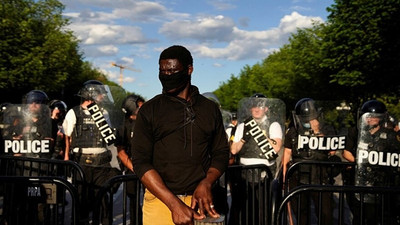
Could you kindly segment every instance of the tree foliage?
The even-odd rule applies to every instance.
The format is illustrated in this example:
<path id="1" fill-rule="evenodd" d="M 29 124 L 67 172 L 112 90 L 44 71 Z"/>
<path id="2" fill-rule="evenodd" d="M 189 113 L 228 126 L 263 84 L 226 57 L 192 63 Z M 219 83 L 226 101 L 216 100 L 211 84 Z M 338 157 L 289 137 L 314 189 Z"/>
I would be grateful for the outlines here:
<path id="1" fill-rule="evenodd" d="M 64 7 L 58 0 L 3 0 L 0 5 L 0 90 L 1 102 L 6 102 L 19 103 L 23 95 L 34 89 L 45 91 L 51 98 L 64 100 L 68 103 L 75 104 L 78 100 L 72 97 L 76 94 L 85 81 L 93 79 L 99 80 L 106 84 L 118 85 L 109 81 L 104 74 L 103 74 L 89 63 L 84 61 L 82 54 L 79 50 L 78 41 L 71 31 L 66 28 L 69 23 L 69 21 L 61 15 Z"/>
<path id="2" fill-rule="evenodd" d="M 398 98 L 400 87 L 397 77 L 400 70 L 400 30 L 400 0 L 382 0 L 372 1 L 356 0 L 352 1 L 336 0 L 334 5 L 327 9 L 330 13 L 327 23 L 316 24 L 311 28 L 300 29 L 290 37 L 289 43 L 283 46 L 277 51 L 271 54 L 260 63 L 250 66 L 246 65 L 237 77 L 232 75 L 230 79 L 218 88 L 215 93 L 220 100 L 223 108 L 232 111 L 236 110 L 237 104 L 241 98 L 248 97 L 257 92 L 263 93 L 269 97 L 282 99 L 287 105 L 287 110 L 292 110 L 296 101 L 304 97 L 309 97 L 319 100 L 335 100 L 344 101 L 353 106 L 353 113 L 357 110 L 358 106 L 364 101 L 371 98 L 378 98 L 382 100 L 400 117 L 400 113 L 396 108 L 400 103 Z"/>
<path id="3" fill-rule="evenodd" d="M 356 0 L 352 1 L 336 0 L 336 4 L 327 9 L 330 13 L 326 33 L 324 40 L 323 51 L 327 52 L 323 65 L 331 70 L 332 81 L 347 88 L 353 100 L 360 98 L 364 99 L 388 94 L 392 95 L 398 93 L 400 87 L 398 82 L 393 83 L 393 79 L 398 76 L 400 69 L 400 0 L 382 0 L 372 1 Z"/>
<path id="4" fill-rule="evenodd" d="M 70 74 L 79 74 L 81 69 L 82 62 L 81 55 L 78 51 L 78 44 L 72 33 L 63 29 L 67 25 L 68 21 L 62 18 L 63 5 L 59 2 L 54 0 L 42 1 L 16 0 L 4 0 L 0 5 L 1 16 L 0 31 L 1 29 L 0 60 L 0 89 L 15 92 L 17 97 L 20 93 L 25 93 L 33 89 L 38 89 L 50 92 L 54 92 L 61 89 L 64 85 Z"/>

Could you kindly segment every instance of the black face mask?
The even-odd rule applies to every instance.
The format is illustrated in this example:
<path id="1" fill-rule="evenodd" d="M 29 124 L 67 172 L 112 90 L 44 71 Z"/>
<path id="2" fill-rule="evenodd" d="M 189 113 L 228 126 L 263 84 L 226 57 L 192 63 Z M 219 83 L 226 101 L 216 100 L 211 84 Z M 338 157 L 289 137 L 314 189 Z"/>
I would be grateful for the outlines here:
<path id="1" fill-rule="evenodd" d="M 184 89 L 186 85 L 190 80 L 191 75 L 190 77 L 188 74 L 188 70 L 184 70 L 170 75 L 165 75 L 161 73 L 159 73 L 159 80 L 160 80 L 163 87 L 163 91 L 166 92 L 167 92 L 173 89 L 178 88 L 174 93 L 180 92 L 180 91 Z"/>

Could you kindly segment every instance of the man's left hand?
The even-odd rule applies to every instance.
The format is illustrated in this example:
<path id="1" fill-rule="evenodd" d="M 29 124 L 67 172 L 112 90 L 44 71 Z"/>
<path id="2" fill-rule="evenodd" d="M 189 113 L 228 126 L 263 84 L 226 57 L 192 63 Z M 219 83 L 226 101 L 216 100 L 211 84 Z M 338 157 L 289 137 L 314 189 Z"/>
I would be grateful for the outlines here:
<path id="1" fill-rule="evenodd" d="M 191 206 L 193 210 L 194 209 L 198 208 L 199 212 L 199 214 L 205 218 L 205 214 L 207 211 L 207 213 L 210 217 L 217 218 L 220 216 L 216 211 L 214 208 L 214 205 L 212 200 L 211 185 L 211 184 L 203 180 L 199 184 L 193 194 L 192 198 L 192 202 Z"/>

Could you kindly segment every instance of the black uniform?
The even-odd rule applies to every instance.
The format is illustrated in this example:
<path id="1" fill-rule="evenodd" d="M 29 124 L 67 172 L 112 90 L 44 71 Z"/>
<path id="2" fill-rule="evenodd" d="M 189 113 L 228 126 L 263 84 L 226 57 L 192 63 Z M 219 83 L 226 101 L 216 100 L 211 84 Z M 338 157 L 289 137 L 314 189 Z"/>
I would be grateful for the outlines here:
<path id="1" fill-rule="evenodd" d="M 355 175 L 355 185 L 360 186 L 381 186 L 385 187 L 398 185 L 396 179 L 398 172 L 398 166 L 374 164 L 370 161 L 368 156 L 374 154 L 378 157 L 379 153 L 385 153 L 381 156 L 385 157 L 389 154 L 399 154 L 400 147 L 400 143 L 395 132 L 391 129 L 381 127 L 376 132 L 372 134 L 367 130 L 361 130 L 361 132 L 357 148 L 356 166 Z M 356 199 L 354 207 L 353 205 L 354 224 L 364 224 L 366 225 L 379 224 L 382 219 L 381 210 L 379 210 L 382 206 L 382 197 L 371 194 L 364 195 L 363 202 L 363 208 L 364 212 L 362 222 L 360 222 L 360 195 L 356 194 Z M 394 213 L 396 208 L 398 208 L 396 201 L 393 201 L 392 197 L 386 195 L 384 202 L 388 205 L 385 205 L 387 211 L 384 212 L 383 219 L 388 224 L 398 224 L 395 217 L 389 217 L 384 213 L 388 213 L 391 215 L 398 215 L 400 219 L 399 213 Z"/>
<path id="2" fill-rule="evenodd" d="M 120 174 L 118 169 L 111 167 L 110 161 L 111 163 L 112 154 L 109 149 L 99 154 L 88 154 L 82 151 L 83 148 L 108 148 L 105 142 L 102 138 L 99 130 L 90 115 L 85 113 L 79 105 L 70 109 L 75 112 L 76 123 L 71 136 L 72 139 L 71 144 L 71 149 L 79 149 L 79 151 L 74 153 L 73 159 L 77 161 L 82 168 L 85 174 L 86 182 L 88 186 L 87 199 L 83 199 L 84 205 L 81 212 L 82 216 L 87 217 L 89 213 L 95 206 L 96 196 L 100 188 L 111 178 Z M 103 218 L 103 224 L 107 222 L 108 218 Z M 65 121 L 68 121 L 68 113 Z M 81 197 L 84 197 L 83 193 L 81 191 Z M 108 209 L 104 205 L 103 210 Z M 103 212 L 105 216 L 107 216 L 107 212 Z"/>
<path id="3" fill-rule="evenodd" d="M 333 204 L 334 204 L 332 196 L 328 193 L 322 193 L 322 204 L 319 206 L 319 197 L 318 193 L 312 193 L 311 196 L 307 195 L 302 199 L 300 209 L 297 208 L 297 201 L 295 198 L 292 202 L 293 211 L 297 215 L 301 214 L 301 219 L 298 224 L 308 224 L 312 221 L 306 221 L 311 219 L 310 212 L 310 206 L 314 204 L 317 213 L 320 207 L 322 211 L 322 224 L 333 224 Z M 299 134 L 298 130 L 293 126 L 288 129 L 285 138 L 284 147 L 292 150 L 292 164 L 301 161 L 328 161 L 329 156 L 327 151 L 311 150 L 307 148 L 302 149 L 298 149 Z M 329 180 L 327 175 L 326 170 L 317 168 L 317 166 L 312 165 L 302 166 L 296 171 L 297 174 L 292 175 L 290 180 L 289 187 L 293 188 L 299 185 L 308 184 L 328 184 Z M 321 134 L 330 135 L 334 134 L 334 130 L 329 126 L 323 126 L 321 129 Z M 302 131 L 302 135 L 312 135 L 312 132 L 306 131 Z"/>
<path id="4" fill-rule="evenodd" d="M 137 203 L 140 198 L 137 194 L 140 188 L 141 184 L 138 180 L 138 182 L 127 182 L 126 186 L 127 194 L 130 199 L 130 224 L 135 224 L 135 219 L 136 221 L 135 215 L 139 216 L 137 219 L 140 225 L 142 222 L 142 213 L 141 206 Z M 123 146 L 123 148 L 126 152 L 129 158 L 133 157 L 132 156 L 131 149 L 131 144 L 133 136 L 133 132 L 135 124 L 135 120 L 130 119 L 126 118 L 124 122 L 123 127 L 117 130 L 117 136 L 115 144 L 117 146 Z M 130 170 L 126 168 L 125 173 L 128 174 L 135 174 Z M 120 163 L 120 166 L 123 167 L 123 163 Z M 135 206 L 139 205 L 139 207 Z"/>

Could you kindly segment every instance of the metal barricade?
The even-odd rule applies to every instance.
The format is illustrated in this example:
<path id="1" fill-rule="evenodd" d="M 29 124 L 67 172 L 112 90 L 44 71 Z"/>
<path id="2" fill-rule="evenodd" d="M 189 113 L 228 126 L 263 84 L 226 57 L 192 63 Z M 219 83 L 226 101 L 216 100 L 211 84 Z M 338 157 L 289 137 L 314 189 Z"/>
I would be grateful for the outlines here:
<path id="1" fill-rule="evenodd" d="M 76 162 L 72 161 L 68 161 L 52 159 L 38 158 L 24 157 L 18 156 L 2 155 L 0 158 L 0 175 L 5 176 L 40 176 L 38 177 L 47 176 L 54 176 L 66 178 L 69 178 L 72 184 L 77 185 L 83 180 L 85 180 L 85 176 L 82 169 Z"/>
<path id="2" fill-rule="evenodd" d="M 107 224 L 121 224 L 125 225 L 128 221 L 131 224 L 141 224 L 141 204 L 143 193 L 141 182 L 139 180 L 136 175 L 119 175 L 121 176 L 116 176 L 108 180 L 108 182 L 102 186 L 96 198 L 96 202 L 95 207 L 93 211 L 92 222 L 93 225 L 101 224 L 102 220 L 106 220 Z M 129 191 L 127 187 L 130 185 L 135 189 L 135 193 L 131 193 L 133 197 L 129 197 Z M 135 215 L 131 215 L 132 212 L 128 213 L 130 207 L 134 207 L 133 214 Z"/>
<path id="3" fill-rule="evenodd" d="M 57 177 L 69 181 L 76 189 L 80 193 L 78 197 L 79 199 L 79 203 L 86 200 L 86 194 L 87 186 L 85 180 L 85 175 L 81 167 L 76 162 L 52 159 L 36 158 L 24 157 L 18 156 L 2 155 L 0 158 L 0 176 L 19 177 Z M 57 193 L 57 201 L 62 205 L 66 205 L 68 196 L 62 191 L 63 187 L 59 187 L 60 190 Z M 64 217 L 65 211 L 65 207 L 61 207 L 57 212 L 60 217 Z"/>
<path id="4" fill-rule="evenodd" d="M 229 210 L 226 219 L 226 224 L 236 224 L 240 225 L 251 224 L 264 225 L 269 224 L 272 218 L 271 211 L 272 194 L 271 193 L 271 183 L 273 179 L 273 176 L 269 168 L 265 165 L 231 165 L 226 172 L 226 186 L 228 187 L 230 196 L 228 199 L 231 204 L 229 204 Z"/>
<path id="5" fill-rule="evenodd" d="M 1 200 L 0 209 L 0 220 L 2 224 L 16 225 L 29 224 L 53 225 L 54 224 L 78 224 L 79 199 L 77 189 L 65 179 L 58 177 L 33 177 L 11 176 L 0 176 L 0 194 Z M 57 196 L 68 196 L 68 202 L 58 200 Z"/>
<path id="6" fill-rule="evenodd" d="M 345 162 L 339 162 L 317 161 L 302 161 L 295 163 L 289 167 L 286 173 L 284 184 L 285 184 L 285 191 L 288 192 L 292 188 L 304 184 L 334 185 L 342 185 L 351 183 L 351 181 L 346 181 L 347 177 L 345 173 L 350 173 L 350 170 L 355 168 L 355 163 Z M 295 184 L 291 188 L 289 184 Z M 351 175 L 354 176 L 354 174 Z"/>
<path id="7" fill-rule="evenodd" d="M 333 218 L 329 224 L 368 224 L 367 217 L 376 221 L 369 221 L 369 224 L 383 224 L 388 225 L 397 224 L 400 217 L 400 213 L 397 209 L 399 205 L 400 192 L 400 188 L 388 187 L 345 186 L 304 185 L 295 188 L 285 195 L 279 207 L 278 212 L 275 216 L 273 225 L 300 224 L 324 224 L 323 207 L 317 207 L 310 205 L 307 208 L 307 217 L 300 217 L 303 215 L 294 213 L 305 209 L 300 207 L 302 201 L 308 201 L 306 198 L 314 194 L 318 199 L 318 203 L 322 202 L 323 195 L 327 194 L 332 195 L 336 194 L 338 198 L 336 211 L 332 211 L 330 216 Z M 355 196 L 356 203 L 350 205 L 351 214 L 346 214 L 345 208 L 346 196 Z M 373 203 L 365 201 L 365 196 L 373 194 L 376 200 Z"/>
<path id="8" fill-rule="evenodd" d="M 251 224 L 264 225 L 271 224 L 272 216 L 271 211 L 272 195 L 271 190 L 272 174 L 267 166 L 263 165 L 234 165 L 229 167 L 222 179 L 217 182 L 218 188 L 213 190 L 213 194 L 225 196 L 218 196 L 214 195 L 214 202 L 219 213 L 225 215 L 225 224 L 236 224 L 240 225 Z M 137 185 L 135 199 L 133 199 L 135 206 L 134 224 L 137 224 L 140 217 L 138 208 L 141 208 L 141 203 L 143 195 L 139 179 L 134 175 L 121 175 L 110 179 L 101 189 L 97 197 L 96 207 L 93 212 L 92 221 L 94 225 L 101 224 L 101 220 L 107 219 L 109 224 L 127 224 L 129 220 L 128 203 L 133 200 L 127 198 L 126 187 L 126 182 L 133 182 Z M 107 216 L 103 215 L 107 212 Z"/>

